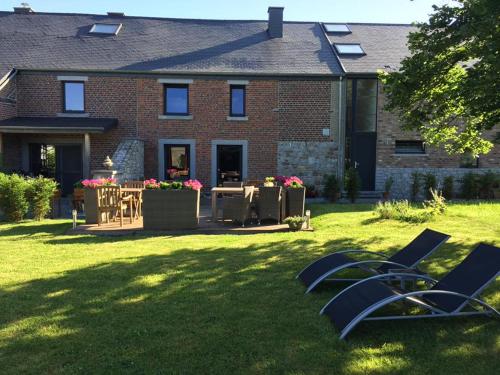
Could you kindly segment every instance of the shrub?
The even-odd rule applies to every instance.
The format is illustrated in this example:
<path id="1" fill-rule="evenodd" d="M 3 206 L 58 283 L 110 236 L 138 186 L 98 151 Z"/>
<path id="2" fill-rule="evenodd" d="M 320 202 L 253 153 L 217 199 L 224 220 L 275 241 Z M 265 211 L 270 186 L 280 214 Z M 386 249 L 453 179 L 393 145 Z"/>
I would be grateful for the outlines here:
<path id="1" fill-rule="evenodd" d="M 420 173 L 416 172 L 415 171 L 412 175 L 411 180 L 411 199 L 412 201 L 416 201 L 418 197 L 420 190 L 420 186 L 421 180 L 420 182 L 421 177 Z"/>
<path id="2" fill-rule="evenodd" d="M 424 175 L 424 187 L 426 199 L 428 200 L 432 199 L 432 195 L 431 190 L 436 190 L 437 186 L 437 181 L 436 176 L 431 173 L 428 173 Z"/>
<path id="3" fill-rule="evenodd" d="M 346 171 L 345 180 L 345 188 L 348 196 L 350 200 L 354 203 L 358 197 L 361 185 L 361 179 L 356 169 L 354 168 L 350 168 Z"/>
<path id="4" fill-rule="evenodd" d="M 475 174 L 471 172 L 465 174 L 464 175 L 462 179 L 462 187 L 461 191 L 463 199 L 474 199 L 478 198 L 478 186 L 477 179 Z"/>
<path id="5" fill-rule="evenodd" d="M 57 189 L 57 184 L 54 180 L 49 178 L 45 178 L 40 176 L 41 177 L 34 178 L 27 180 L 28 184 L 27 193 L 33 212 L 33 218 L 36 220 L 42 220 L 50 212 L 51 206 L 51 200 L 54 194 Z"/>
<path id="6" fill-rule="evenodd" d="M 291 216 L 284 219 L 283 222 L 289 225 L 289 228 L 293 231 L 297 231 L 301 229 L 305 220 L 305 218 L 301 216 Z"/>
<path id="7" fill-rule="evenodd" d="M 390 193 L 391 190 L 394 182 L 394 180 L 392 176 L 385 180 L 384 188 L 384 192 L 386 193 Z"/>
<path id="8" fill-rule="evenodd" d="M 448 176 L 444 178 L 443 183 L 442 195 L 443 195 L 445 199 L 449 200 L 453 198 L 454 190 L 454 181 L 453 176 Z"/>
<path id="9" fill-rule="evenodd" d="M 20 221 L 24 218 L 28 211 L 29 206 L 26 193 L 28 188 L 28 183 L 23 177 L 16 174 L 8 175 L 0 174 L 0 206 L 9 221 L 13 221 L 15 222 Z"/>
<path id="10" fill-rule="evenodd" d="M 493 199 L 494 195 L 493 191 L 498 182 L 498 175 L 491 171 L 485 173 L 477 176 L 477 183 L 478 191 L 480 198 L 485 199 Z"/>
<path id="11" fill-rule="evenodd" d="M 329 175 L 325 176 L 325 185 L 323 194 L 325 198 L 326 198 L 332 202 L 336 201 L 340 192 L 340 185 L 337 176 L 332 174 L 333 175 Z"/>
<path id="12" fill-rule="evenodd" d="M 446 204 L 446 200 L 443 196 L 442 193 L 436 190 L 431 188 L 430 191 L 431 195 L 431 199 L 424 202 L 424 206 L 428 211 L 430 215 L 435 216 L 440 215 L 445 213 L 447 207 Z"/>

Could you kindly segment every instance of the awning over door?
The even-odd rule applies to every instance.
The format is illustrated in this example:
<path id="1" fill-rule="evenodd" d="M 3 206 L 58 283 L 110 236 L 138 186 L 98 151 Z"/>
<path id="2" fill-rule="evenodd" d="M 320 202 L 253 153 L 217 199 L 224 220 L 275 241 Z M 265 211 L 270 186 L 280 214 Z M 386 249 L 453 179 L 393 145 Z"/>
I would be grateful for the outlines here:
<path id="1" fill-rule="evenodd" d="M 0 121 L 0 133 L 25 133 L 64 134 L 104 133 L 117 126 L 119 120 L 112 118 L 91 118 L 69 117 L 16 117 Z"/>

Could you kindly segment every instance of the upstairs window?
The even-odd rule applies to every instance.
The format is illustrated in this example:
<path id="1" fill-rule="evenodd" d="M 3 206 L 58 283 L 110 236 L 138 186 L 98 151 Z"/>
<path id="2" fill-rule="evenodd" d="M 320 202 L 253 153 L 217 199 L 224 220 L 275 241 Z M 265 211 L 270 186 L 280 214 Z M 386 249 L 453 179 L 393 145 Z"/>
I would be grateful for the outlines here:
<path id="1" fill-rule="evenodd" d="M 164 91 L 165 111 L 165 115 L 176 115 L 185 116 L 189 115 L 189 86 L 186 84 L 167 84 Z"/>
<path id="2" fill-rule="evenodd" d="M 64 100 L 64 112 L 84 112 L 84 82 L 63 82 Z"/>
<path id="3" fill-rule="evenodd" d="M 324 25 L 327 33 L 343 33 L 343 34 L 347 33 L 351 33 L 351 31 L 347 25 L 345 24 L 326 24 Z"/>
<path id="4" fill-rule="evenodd" d="M 425 154 L 425 146 L 423 142 L 423 141 L 418 140 L 404 141 L 398 141 L 398 139 L 395 143 L 395 153 L 398 154 Z"/>
<path id="5" fill-rule="evenodd" d="M 230 85 L 230 117 L 242 117 L 246 116 L 246 107 L 245 103 L 246 95 L 246 89 L 245 85 Z"/>
<path id="6" fill-rule="evenodd" d="M 89 33 L 94 34 L 117 35 L 120 30 L 122 26 L 122 24 L 107 24 L 97 23 L 92 26 L 92 27 L 89 32 Z"/>
<path id="7" fill-rule="evenodd" d="M 360 44 L 334 44 L 335 47 L 338 53 L 342 55 L 364 55 L 365 53 Z"/>

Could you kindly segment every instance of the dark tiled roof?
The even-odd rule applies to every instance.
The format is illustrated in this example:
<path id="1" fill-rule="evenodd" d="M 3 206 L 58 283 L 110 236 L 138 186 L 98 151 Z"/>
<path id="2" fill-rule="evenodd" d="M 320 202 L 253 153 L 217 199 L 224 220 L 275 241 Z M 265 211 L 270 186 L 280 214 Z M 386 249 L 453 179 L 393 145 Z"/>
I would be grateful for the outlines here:
<path id="1" fill-rule="evenodd" d="M 103 133 L 117 126 L 119 120 L 111 118 L 94 118 L 50 117 L 16 117 L 0 121 L 0 132 L 15 132 L 38 133 L 82 133 L 86 132 L 93 133 Z"/>
<path id="2" fill-rule="evenodd" d="M 409 54 L 407 46 L 407 38 L 410 31 L 414 31 L 415 27 L 408 25 L 384 24 L 368 24 L 350 23 L 348 26 L 352 32 L 348 34 L 329 34 L 328 37 L 332 43 L 359 43 L 367 55 L 358 56 L 340 55 L 340 60 L 347 73 L 375 73 L 379 69 L 387 69 L 387 65 L 392 69 L 399 69 L 401 60 Z"/>
<path id="3" fill-rule="evenodd" d="M 329 46 L 319 23 L 284 22 L 284 38 L 269 39 L 267 32 L 267 21 L 229 21 L 125 17 L 117 18 L 100 15 L 38 13 L 30 14 L 15 14 L 11 12 L 0 12 L 0 77 L 7 73 L 12 67 L 30 69 L 127 71 L 144 71 L 180 73 L 205 73 L 322 75 L 341 74 L 341 69 Z M 90 28 L 95 22 L 106 23 L 122 23 L 123 27 L 117 36 L 88 35 Z"/>

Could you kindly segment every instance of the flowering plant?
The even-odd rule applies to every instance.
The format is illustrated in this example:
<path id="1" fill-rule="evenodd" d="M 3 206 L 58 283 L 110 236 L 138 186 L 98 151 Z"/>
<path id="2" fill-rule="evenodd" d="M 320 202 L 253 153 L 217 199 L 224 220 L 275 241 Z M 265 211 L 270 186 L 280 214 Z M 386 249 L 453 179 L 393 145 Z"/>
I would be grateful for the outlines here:
<path id="1" fill-rule="evenodd" d="M 284 184 L 288 177 L 286 176 L 277 176 L 276 175 L 275 180 L 278 182 L 282 184 Z"/>
<path id="2" fill-rule="evenodd" d="M 108 186 L 115 185 L 116 183 L 116 179 L 112 178 L 101 178 L 99 179 L 86 179 L 81 181 L 81 185 L 85 188 L 95 189 L 96 188 L 100 186 Z"/>
<path id="3" fill-rule="evenodd" d="M 198 180 L 188 180 L 183 182 L 177 181 L 170 182 L 162 181 L 164 182 L 159 182 L 154 179 L 144 180 L 145 188 L 148 189 L 175 190 L 196 190 L 196 191 L 200 190 L 203 186 Z"/>
<path id="4" fill-rule="evenodd" d="M 273 177 L 265 177 L 265 182 L 275 182 L 275 178 Z"/>
<path id="5" fill-rule="evenodd" d="M 303 186 L 303 181 L 297 177 L 295 176 L 291 176 L 287 178 L 284 183 L 284 186 L 290 188 L 302 188 Z"/>
<path id="6" fill-rule="evenodd" d="M 202 190 L 200 189 L 204 186 L 197 180 L 190 180 L 192 179 L 185 181 L 183 184 L 186 189 L 195 190 Z"/>
<path id="7" fill-rule="evenodd" d="M 152 178 L 144 181 L 144 185 L 146 189 L 156 189 L 160 187 L 159 183 L 154 179 Z"/>

